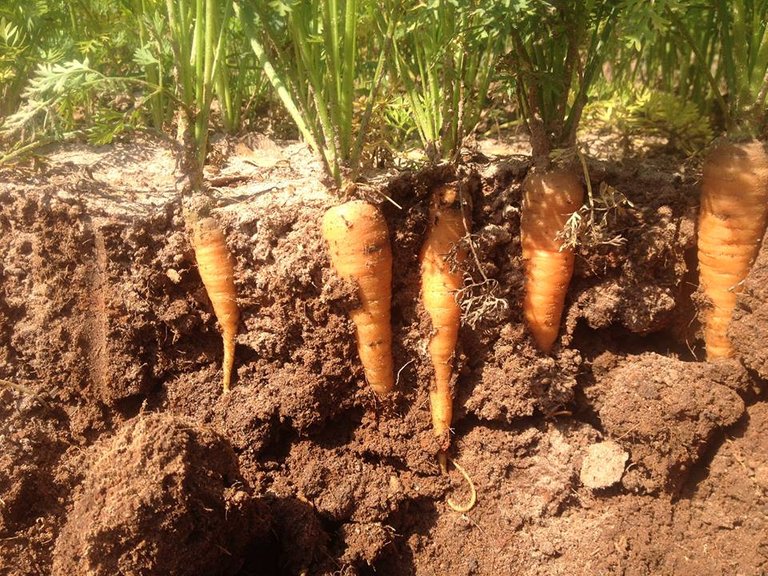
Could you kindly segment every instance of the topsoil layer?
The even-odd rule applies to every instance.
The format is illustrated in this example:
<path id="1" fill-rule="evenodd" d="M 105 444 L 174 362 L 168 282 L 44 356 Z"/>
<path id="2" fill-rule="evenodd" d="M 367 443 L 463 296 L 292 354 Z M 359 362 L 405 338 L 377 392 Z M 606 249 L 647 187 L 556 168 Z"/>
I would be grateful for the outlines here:
<path id="1" fill-rule="evenodd" d="M 207 174 L 212 199 L 208 207 L 223 226 L 236 264 L 235 279 L 241 313 L 232 393 L 221 394 L 221 337 L 192 253 L 173 155 L 168 147 L 146 138 L 102 148 L 72 146 L 56 149 L 35 166 L 0 172 L 0 575 L 420 575 L 755 575 L 768 572 L 768 353 L 768 245 L 764 247 L 744 288 L 730 333 L 740 360 L 704 363 L 695 311 L 707 303 L 696 290 L 697 169 L 663 158 L 589 163 L 595 201 L 592 225 L 584 230 L 558 342 L 550 356 L 538 352 L 521 320 L 523 278 L 519 234 L 521 186 L 530 164 L 524 155 L 383 176 L 359 185 L 354 194 L 379 203 L 387 219 L 394 260 L 392 323 L 397 384 L 394 396 L 380 402 L 365 383 L 348 314 L 354 294 L 332 271 L 318 225 L 324 210 L 338 202 L 317 177 L 319 169 L 301 145 L 280 145 L 258 137 L 218 143 L 220 163 Z M 456 468 L 441 476 L 435 457 L 441 447 L 432 434 L 428 398 L 432 369 L 425 348 L 432 328 L 419 301 L 419 252 L 427 230 L 429 190 L 451 181 L 473 200 L 473 254 L 466 265 L 465 318 L 456 355 L 456 398 L 450 457 L 468 472 L 477 490 L 477 505 L 467 513 L 455 512 L 446 502 L 466 502 L 470 491 Z"/>

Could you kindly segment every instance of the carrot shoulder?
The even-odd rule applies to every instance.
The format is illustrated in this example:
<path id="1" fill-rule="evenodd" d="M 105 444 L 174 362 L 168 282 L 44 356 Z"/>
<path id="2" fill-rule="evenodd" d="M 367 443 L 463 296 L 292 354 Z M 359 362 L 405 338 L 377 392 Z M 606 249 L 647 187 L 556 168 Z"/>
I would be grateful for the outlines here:
<path id="1" fill-rule="evenodd" d="M 572 214 L 579 209 L 583 201 L 583 189 L 577 177 L 568 171 L 557 170 L 529 175 L 524 184 L 521 227 L 522 252 L 525 271 L 525 291 L 523 307 L 524 318 L 539 349 L 548 353 L 557 339 L 565 299 L 574 268 L 574 255 L 572 251 L 562 249 L 562 243 L 557 237 Z"/>
<path id="2" fill-rule="evenodd" d="M 215 219 L 208 217 L 196 221 L 193 228 L 193 246 L 200 275 L 220 325 L 223 338 L 224 355 L 223 364 L 223 392 L 229 392 L 234 361 L 235 345 L 239 316 L 236 291 L 234 283 L 234 264 L 223 233 Z"/>
<path id="3" fill-rule="evenodd" d="M 328 244 L 332 266 L 341 278 L 355 283 L 358 289 L 359 307 L 351 311 L 350 315 L 356 327 L 359 356 L 368 382 L 379 397 L 387 394 L 394 388 L 392 349 L 391 313 L 392 257 L 387 225 L 379 209 L 367 202 L 356 200 L 333 207 L 325 213 L 322 223 L 322 233 Z"/>
<path id="4" fill-rule="evenodd" d="M 431 320 L 432 328 L 428 349 L 434 369 L 434 381 L 430 391 L 430 402 L 434 432 L 442 444 L 441 463 L 444 468 L 445 452 L 450 442 L 449 432 L 453 413 L 453 393 L 451 384 L 453 371 L 454 355 L 459 333 L 461 310 L 456 298 L 456 293 L 463 285 L 462 273 L 452 263 L 448 256 L 453 253 L 453 262 L 460 265 L 466 256 L 463 250 L 455 250 L 456 245 L 466 233 L 465 214 L 456 185 L 444 185 L 434 191 L 430 208 L 430 226 L 421 254 L 422 301 Z"/>
<path id="5" fill-rule="evenodd" d="M 727 332 L 742 282 L 746 277 L 757 255 L 766 226 L 768 207 L 768 155 L 762 142 L 752 142 L 744 144 L 724 143 L 716 147 L 708 156 L 703 169 L 698 236 L 698 253 L 701 290 L 711 304 L 703 313 L 704 335 L 707 359 L 733 356 L 733 350 Z"/>

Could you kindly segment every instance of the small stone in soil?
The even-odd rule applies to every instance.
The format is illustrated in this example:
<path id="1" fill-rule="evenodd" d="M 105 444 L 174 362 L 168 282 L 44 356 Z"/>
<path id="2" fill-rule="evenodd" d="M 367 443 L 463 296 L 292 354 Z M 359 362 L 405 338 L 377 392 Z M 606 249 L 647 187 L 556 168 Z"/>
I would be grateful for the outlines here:
<path id="1" fill-rule="evenodd" d="M 589 447 L 580 471 L 580 481 L 587 487 L 593 489 L 607 488 L 617 483 L 621 480 L 629 454 L 625 451 L 615 441 L 608 441 L 594 444 Z"/>

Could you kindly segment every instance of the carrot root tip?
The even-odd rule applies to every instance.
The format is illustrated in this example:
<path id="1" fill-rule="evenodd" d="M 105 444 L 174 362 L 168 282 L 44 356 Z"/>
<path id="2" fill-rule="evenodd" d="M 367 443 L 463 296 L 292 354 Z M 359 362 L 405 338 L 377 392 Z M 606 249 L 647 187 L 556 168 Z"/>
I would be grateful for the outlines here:
<path id="1" fill-rule="evenodd" d="M 447 463 L 447 455 L 444 451 L 440 451 L 437 457 L 440 470 L 441 474 L 448 474 Z"/>

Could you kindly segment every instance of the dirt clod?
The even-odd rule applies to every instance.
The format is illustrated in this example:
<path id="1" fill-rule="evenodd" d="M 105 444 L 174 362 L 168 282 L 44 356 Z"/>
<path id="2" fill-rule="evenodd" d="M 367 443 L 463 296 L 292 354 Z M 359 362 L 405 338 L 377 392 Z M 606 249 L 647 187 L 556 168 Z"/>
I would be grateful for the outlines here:
<path id="1" fill-rule="evenodd" d="M 187 421 L 163 414 L 140 417 L 124 426 L 102 451 L 97 451 L 74 500 L 73 509 L 56 543 L 53 560 L 53 574 L 59 576 L 88 573 L 95 576 L 120 574 L 231 575 L 236 573 L 243 561 L 243 553 L 253 531 L 251 499 L 240 480 L 235 456 L 224 439 L 207 429 L 193 426 Z"/>
<path id="2" fill-rule="evenodd" d="M 762 379 L 768 379 L 768 348 L 764 345 L 768 336 L 768 238 L 764 238 L 757 258 L 749 274 L 743 284 L 743 291 L 737 301 L 737 305 L 729 331 L 729 336 L 738 355 L 747 367 L 758 373 Z"/>
<path id="3" fill-rule="evenodd" d="M 736 392 L 719 384 L 708 376 L 711 366 L 704 363 L 693 364 L 654 354 L 647 354 L 639 357 L 627 357 L 620 366 L 608 374 L 602 385 L 605 393 L 599 415 L 605 429 L 613 439 L 629 450 L 633 464 L 624 475 L 623 484 L 628 490 L 653 492 L 659 490 L 676 491 L 687 478 L 691 468 L 710 445 L 717 431 L 736 422 L 744 412 L 744 403 Z"/>

